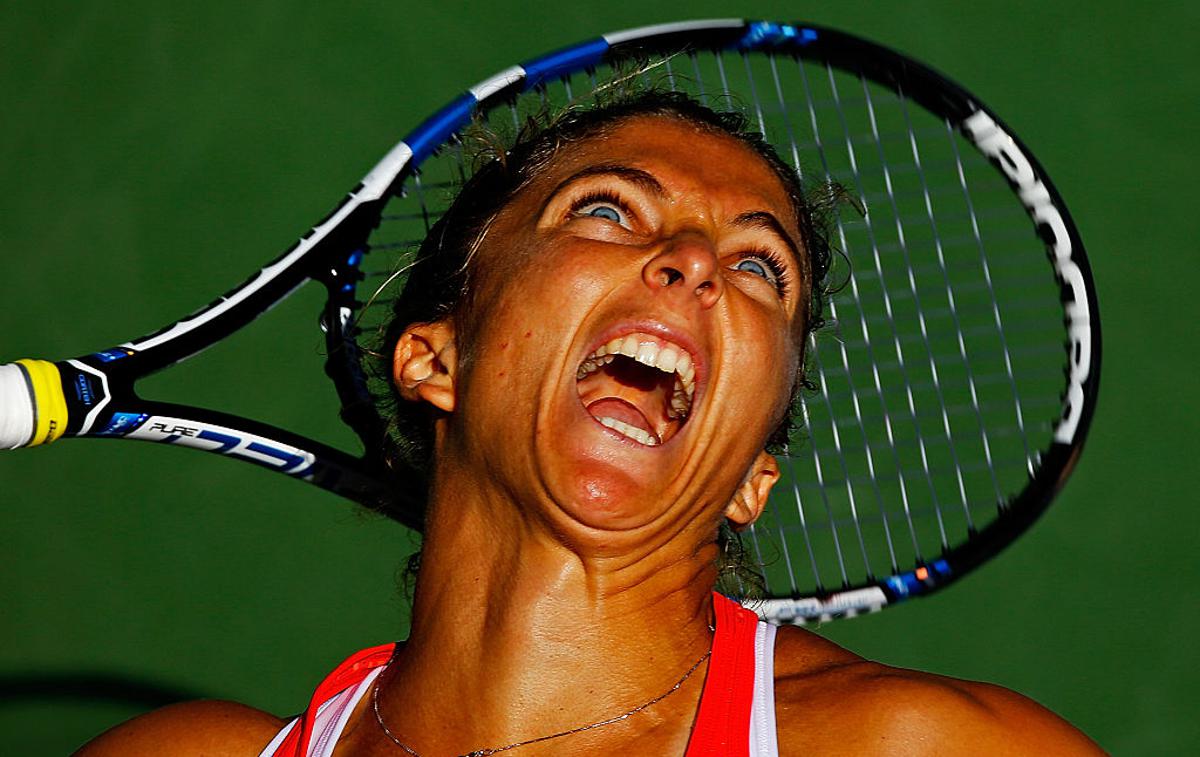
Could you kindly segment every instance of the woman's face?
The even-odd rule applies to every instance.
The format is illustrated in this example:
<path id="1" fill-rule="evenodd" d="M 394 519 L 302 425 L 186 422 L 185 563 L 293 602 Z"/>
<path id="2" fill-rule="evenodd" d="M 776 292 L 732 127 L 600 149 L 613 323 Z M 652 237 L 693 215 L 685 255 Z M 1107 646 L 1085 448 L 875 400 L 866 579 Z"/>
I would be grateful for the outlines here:
<path id="1" fill-rule="evenodd" d="M 684 511 L 720 513 L 762 452 L 766 438 L 783 417 L 796 374 L 807 293 L 799 231 L 789 197 L 771 169 L 745 145 L 674 119 L 638 116 L 601 135 L 567 146 L 506 206 L 486 234 L 475 261 L 474 297 L 458 331 L 460 361 L 455 373 L 455 406 L 446 427 L 449 452 L 564 528 L 569 522 L 604 531 L 636 529 L 671 522 Z"/>

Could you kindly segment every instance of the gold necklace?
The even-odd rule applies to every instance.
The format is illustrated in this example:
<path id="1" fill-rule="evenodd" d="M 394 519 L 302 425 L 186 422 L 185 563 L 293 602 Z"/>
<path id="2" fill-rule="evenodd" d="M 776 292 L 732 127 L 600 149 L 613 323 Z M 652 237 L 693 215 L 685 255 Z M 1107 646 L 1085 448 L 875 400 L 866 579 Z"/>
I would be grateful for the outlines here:
<path id="1" fill-rule="evenodd" d="M 676 692 L 711 655 L 712 651 L 710 647 L 669 689 L 652 699 L 619 715 L 607 719 L 544 736 L 517 742 L 499 747 L 478 749 L 464 754 L 458 757 L 484 757 L 526 746 L 613 724 L 625 720 L 635 714 L 650 707 Z M 376 720 L 385 735 L 397 746 L 413 757 L 422 757 L 419 753 L 404 743 L 391 731 L 383 720 L 378 701 L 379 685 L 378 680 L 372 690 L 372 705 Z"/>

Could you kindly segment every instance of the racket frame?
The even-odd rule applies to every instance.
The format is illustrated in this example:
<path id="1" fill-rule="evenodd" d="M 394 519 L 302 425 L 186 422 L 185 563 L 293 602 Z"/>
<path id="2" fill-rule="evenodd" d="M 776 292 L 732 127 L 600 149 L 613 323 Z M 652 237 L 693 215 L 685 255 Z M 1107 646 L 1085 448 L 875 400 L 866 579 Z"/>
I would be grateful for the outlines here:
<path id="1" fill-rule="evenodd" d="M 255 463 L 387 513 L 411 528 L 421 529 L 423 494 L 388 485 L 386 466 L 371 441 L 381 439 L 387 426 L 375 409 L 353 337 L 368 237 L 378 224 L 387 199 L 432 154 L 479 112 L 549 82 L 620 59 L 685 50 L 770 51 L 828 63 L 900 92 L 951 123 L 1007 176 L 1043 237 L 1059 283 L 1069 334 L 1064 412 L 1050 445 L 1036 456 L 1026 487 L 1001 507 L 1000 514 L 963 544 L 908 569 L 865 584 L 847 585 L 818 594 L 770 598 L 755 605 L 761 616 L 778 623 L 820 621 L 872 611 L 947 586 L 1002 550 L 1039 517 L 1065 483 L 1079 457 L 1094 411 L 1099 388 L 1100 322 L 1092 274 L 1076 226 L 1044 169 L 1001 119 L 974 96 L 939 72 L 885 47 L 836 30 L 810 24 L 721 19 L 657 25 L 608 34 L 502 70 L 448 103 L 395 145 L 324 219 L 249 279 L 200 310 L 156 332 L 113 348 L 57 363 L 66 415 L 64 436 L 141 439 L 202 449 Z M 138 379 L 189 358 L 240 329 L 312 279 L 323 283 L 328 295 L 321 322 L 326 334 L 327 369 L 342 403 L 342 417 L 366 443 L 367 453 L 357 457 L 307 438 L 258 421 L 203 408 L 141 399 L 133 388 Z M 34 409 L 46 408 L 48 399 L 30 395 Z"/>

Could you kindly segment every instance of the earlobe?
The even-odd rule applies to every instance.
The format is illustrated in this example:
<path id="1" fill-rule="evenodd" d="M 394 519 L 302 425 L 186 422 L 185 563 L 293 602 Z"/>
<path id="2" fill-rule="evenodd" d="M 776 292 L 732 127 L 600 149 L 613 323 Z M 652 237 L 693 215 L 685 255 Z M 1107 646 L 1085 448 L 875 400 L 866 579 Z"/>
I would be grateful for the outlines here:
<path id="1" fill-rule="evenodd" d="M 393 381 L 403 398 L 409 401 L 424 401 L 445 412 L 453 412 L 455 405 L 455 393 L 454 374 L 456 366 L 456 352 L 453 326 L 448 320 L 414 324 L 404 331 L 397 342 L 393 357 Z"/>
<path id="2" fill-rule="evenodd" d="M 746 477 L 725 509 L 724 514 L 734 528 L 739 531 L 752 525 L 764 510 L 770 491 L 780 476 L 780 470 L 776 459 L 769 452 L 763 451 L 758 454 Z"/>

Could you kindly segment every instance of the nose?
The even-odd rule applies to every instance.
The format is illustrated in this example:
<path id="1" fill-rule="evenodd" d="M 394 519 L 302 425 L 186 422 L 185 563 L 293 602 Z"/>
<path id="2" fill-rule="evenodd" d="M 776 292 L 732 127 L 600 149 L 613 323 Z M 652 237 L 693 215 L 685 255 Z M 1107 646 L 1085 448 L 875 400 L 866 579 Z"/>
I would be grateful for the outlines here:
<path id="1" fill-rule="evenodd" d="M 661 251 L 650 260 L 643 269 L 643 280 L 652 291 L 694 296 L 703 309 L 708 309 L 717 303 L 723 294 L 724 282 L 718 271 L 718 262 L 715 249 L 706 235 L 688 230 L 671 238 Z"/>

